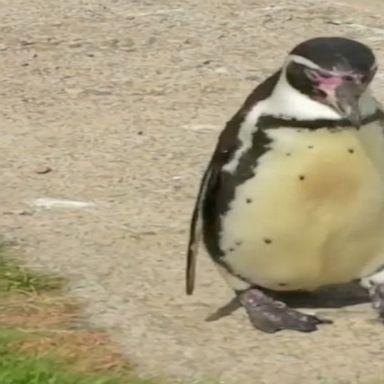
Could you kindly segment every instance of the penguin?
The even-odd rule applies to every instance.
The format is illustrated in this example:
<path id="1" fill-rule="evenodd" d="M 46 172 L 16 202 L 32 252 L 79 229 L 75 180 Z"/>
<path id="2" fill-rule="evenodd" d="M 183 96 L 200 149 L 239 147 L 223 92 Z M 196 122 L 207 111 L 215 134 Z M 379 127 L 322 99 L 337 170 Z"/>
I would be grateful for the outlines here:
<path id="1" fill-rule="evenodd" d="M 297 311 L 276 297 L 280 292 L 312 292 L 324 286 L 359 281 L 368 291 L 379 317 L 384 320 L 384 111 L 369 87 L 377 70 L 375 54 L 368 46 L 355 40 L 333 36 L 312 38 L 297 45 L 289 52 L 280 68 L 257 86 L 249 95 L 221 132 L 215 149 L 202 178 L 191 219 L 186 268 L 186 294 L 193 295 L 196 270 L 196 257 L 201 240 L 218 271 L 234 292 L 234 301 L 244 308 L 253 327 L 262 332 L 272 333 L 283 330 L 311 332 L 332 321 Z"/>

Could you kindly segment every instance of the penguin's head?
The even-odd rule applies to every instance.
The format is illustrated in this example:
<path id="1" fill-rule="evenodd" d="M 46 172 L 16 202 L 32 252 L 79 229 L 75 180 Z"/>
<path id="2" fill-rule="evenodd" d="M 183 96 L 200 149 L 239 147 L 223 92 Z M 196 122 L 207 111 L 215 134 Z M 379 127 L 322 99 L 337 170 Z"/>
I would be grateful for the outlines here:
<path id="1" fill-rule="evenodd" d="M 361 114 L 359 106 L 359 100 L 375 75 L 377 68 L 375 57 L 371 49 L 362 43 L 349 39 L 338 37 L 320 37 L 305 41 L 295 47 L 289 54 L 283 69 L 287 82 L 298 91 L 313 99 L 334 109 L 340 116 L 349 120 L 354 126 L 359 127 L 361 120 Z"/>

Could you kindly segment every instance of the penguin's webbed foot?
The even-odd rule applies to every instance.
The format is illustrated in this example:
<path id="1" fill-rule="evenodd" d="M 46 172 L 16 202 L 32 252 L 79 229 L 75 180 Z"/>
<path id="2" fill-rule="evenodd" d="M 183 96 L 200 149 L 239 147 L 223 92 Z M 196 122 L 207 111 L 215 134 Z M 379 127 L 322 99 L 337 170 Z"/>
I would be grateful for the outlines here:
<path id="1" fill-rule="evenodd" d="M 238 294 L 238 299 L 245 309 L 253 326 L 257 329 L 267 333 L 273 333 L 282 330 L 293 330 L 301 332 L 312 332 L 318 329 L 318 325 L 323 324 L 329 324 L 333 322 L 326 319 L 321 319 L 315 316 L 301 313 L 300 312 L 290 308 L 285 304 L 272 298 L 259 289 L 255 288 L 251 288 Z"/>

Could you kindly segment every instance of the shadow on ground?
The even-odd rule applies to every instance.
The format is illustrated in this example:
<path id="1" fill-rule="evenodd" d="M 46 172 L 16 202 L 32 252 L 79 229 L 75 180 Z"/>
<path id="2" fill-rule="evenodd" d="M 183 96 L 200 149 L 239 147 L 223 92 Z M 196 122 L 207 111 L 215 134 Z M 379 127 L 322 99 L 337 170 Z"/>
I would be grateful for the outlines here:
<path id="1" fill-rule="evenodd" d="M 332 286 L 320 289 L 318 291 L 311 293 L 299 293 L 295 292 L 279 295 L 279 298 L 291 306 L 303 308 L 340 308 L 355 305 L 367 303 L 370 301 L 367 291 L 356 283 L 349 283 L 347 284 Z"/>

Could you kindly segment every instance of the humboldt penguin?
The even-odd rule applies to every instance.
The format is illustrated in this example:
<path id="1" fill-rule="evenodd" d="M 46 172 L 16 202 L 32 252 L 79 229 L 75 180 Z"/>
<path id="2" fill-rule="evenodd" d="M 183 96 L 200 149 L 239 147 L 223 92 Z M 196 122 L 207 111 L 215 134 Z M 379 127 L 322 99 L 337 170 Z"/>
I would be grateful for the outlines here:
<path id="1" fill-rule="evenodd" d="M 384 318 L 384 114 L 380 105 L 370 90 L 370 84 L 377 70 L 375 55 L 369 47 L 357 41 L 340 37 L 319 37 L 302 42 L 291 50 L 280 68 L 255 88 L 222 130 L 213 154 L 202 178 L 191 221 L 186 272 L 186 294 L 193 294 L 197 251 L 201 237 L 209 255 L 225 280 L 234 291 L 236 300 L 246 311 L 251 323 L 255 328 L 268 333 L 284 330 L 307 332 L 315 331 L 320 324 L 332 322 L 313 315 L 302 313 L 276 298 L 276 293 L 284 291 L 298 291 L 311 292 L 328 285 L 345 283 L 357 280 L 368 290 L 379 316 Z"/>

